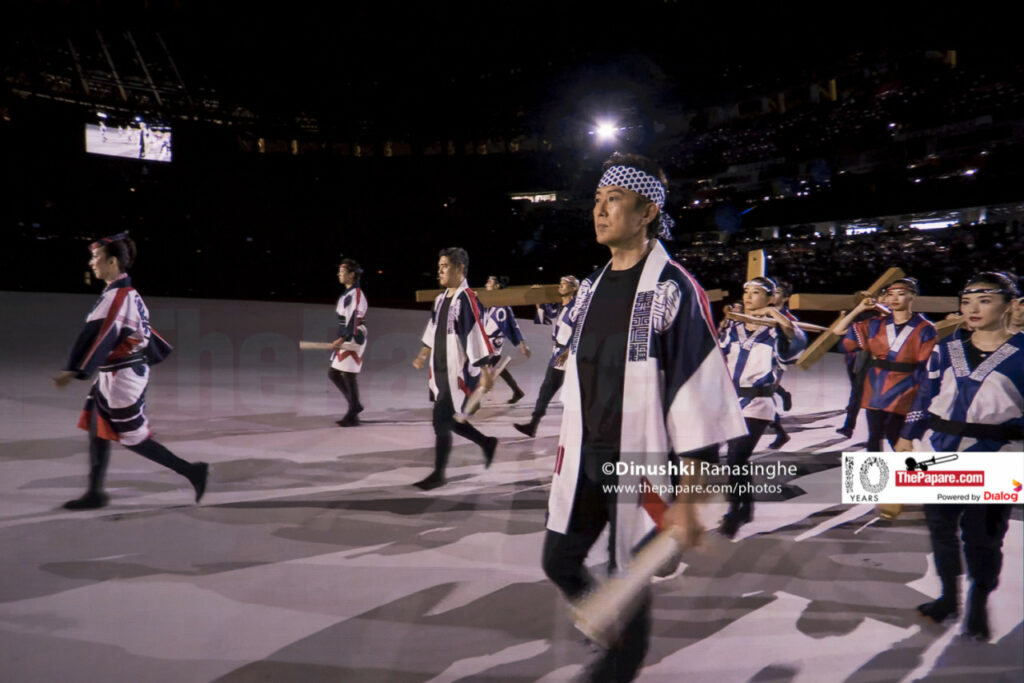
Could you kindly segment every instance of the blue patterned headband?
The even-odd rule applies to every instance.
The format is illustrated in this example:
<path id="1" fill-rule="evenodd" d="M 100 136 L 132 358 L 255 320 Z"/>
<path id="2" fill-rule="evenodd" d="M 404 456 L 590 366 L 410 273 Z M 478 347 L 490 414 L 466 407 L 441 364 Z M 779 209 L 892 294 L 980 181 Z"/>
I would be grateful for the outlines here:
<path id="1" fill-rule="evenodd" d="M 971 278 L 965 288 L 960 291 L 960 295 L 971 294 L 1004 294 L 1010 299 L 1018 298 L 1021 295 L 1019 286 L 1009 274 L 1002 272 L 987 271 L 977 274 Z M 985 287 L 972 287 L 972 285 L 978 283 L 993 283 L 999 286 L 995 288 Z"/>
<path id="2" fill-rule="evenodd" d="M 671 229 L 676 222 L 664 211 L 666 192 L 664 185 L 658 179 L 643 171 L 634 167 L 622 165 L 615 165 L 607 169 L 598 183 L 598 188 L 609 186 L 621 187 L 634 192 L 646 198 L 658 206 L 660 213 L 660 224 L 659 237 L 666 239 L 672 239 Z"/>

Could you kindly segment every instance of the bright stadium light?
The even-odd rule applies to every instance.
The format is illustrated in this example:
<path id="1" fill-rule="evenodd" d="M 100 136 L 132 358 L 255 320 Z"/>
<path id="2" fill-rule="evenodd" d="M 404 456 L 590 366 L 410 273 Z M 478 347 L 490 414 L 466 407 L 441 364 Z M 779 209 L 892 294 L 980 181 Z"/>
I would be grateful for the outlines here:
<path id="1" fill-rule="evenodd" d="M 597 139 L 600 141 L 606 141 L 615 140 L 617 129 L 614 124 L 607 122 L 602 122 L 598 124 L 596 131 Z"/>

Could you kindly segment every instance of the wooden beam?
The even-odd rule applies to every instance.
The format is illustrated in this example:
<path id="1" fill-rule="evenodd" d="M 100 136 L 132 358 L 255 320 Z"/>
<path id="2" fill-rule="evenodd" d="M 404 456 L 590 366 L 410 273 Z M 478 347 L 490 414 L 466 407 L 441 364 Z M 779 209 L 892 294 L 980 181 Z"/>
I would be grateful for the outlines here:
<path id="1" fill-rule="evenodd" d="M 832 330 L 841 321 L 845 314 L 841 312 L 835 321 L 807 347 L 796 362 L 797 367 L 807 370 L 822 357 L 842 338 Z M 906 275 L 900 268 L 890 268 L 865 291 L 865 295 L 876 297 L 886 286 Z M 854 295 L 855 301 L 859 299 Z"/>
<path id="2" fill-rule="evenodd" d="M 726 318 L 740 322 L 763 326 L 777 327 L 778 323 L 774 318 L 750 316 L 732 311 L 729 311 L 724 314 Z M 793 324 L 803 330 L 811 332 L 826 332 L 828 328 L 796 320 Z"/>
<path id="3" fill-rule="evenodd" d="M 748 251 L 747 270 L 746 280 L 749 281 L 757 277 L 764 277 L 766 273 L 766 259 L 764 249 L 759 250 Z"/>
<path id="4" fill-rule="evenodd" d="M 474 291 L 480 301 L 485 307 L 500 306 L 517 306 L 560 302 L 561 298 L 558 292 L 558 284 L 523 286 L 508 287 L 500 290 L 489 291 L 482 289 Z M 433 290 L 416 290 L 416 302 L 431 302 L 445 290 L 439 289 Z"/>
<path id="5" fill-rule="evenodd" d="M 796 293 L 790 299 L 790 308 L 794 310 L 807 310 L 830 311 L 850 310 L 858 304 L 861 297 L 854 295 L 830 294 Z M 955 312 L 959 307 L 959 300 L 955 297 L 926 297 L 916 297 L 913 304 L 913 311 L 923 313 L 944 313 Z"/>
<path id="6" fill-rule="evenodd" d="M 562 300 L 558 292 L 558 284 L 547 285 L 515 286 L 496 291 L 474 290 L 482 304 L 487 307 L 494 306 L 510 306 L 531 305 L 539 303 L 557 303 Z M 416 290 L 415 299 L 417 303 L 431 302 L 444 290 L 438 289 L 430 290 Z M 729 291 L 721 289 L 712 289 L 705 292 L 710 302 L 721 301 L 729 296 Z"/>
<path id="7" fill-rule="evenodd" d="M 854 295 L 830 294 L 795 293 L 790 297 L 789 307 L 794 310 L 810 310 L 831 311 L 850 310 L 857 304 Z"/>
<path id="8" fill-rule="evenodd" d="M 939 321 L 935 323 L 938 334 L 938 339 L 940 340 L 952 334 L 957 329 L 963 325 L 963 317 L 959 315 Z"/>
<path id="9" fill-rule="evenodd" d="M 829 328 L 818 336 L 799 357 L 796 363 L 797 367 L 807 370 L 822 357 L 842 338 Z"/>

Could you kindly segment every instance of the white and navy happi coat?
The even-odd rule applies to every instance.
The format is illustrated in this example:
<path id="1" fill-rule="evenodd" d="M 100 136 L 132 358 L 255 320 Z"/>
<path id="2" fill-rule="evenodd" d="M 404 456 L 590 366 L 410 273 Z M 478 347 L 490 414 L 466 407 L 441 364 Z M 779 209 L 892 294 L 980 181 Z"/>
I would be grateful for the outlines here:
<path id="1" fill-rule="evenodd" d="M 336 309 L 338 320 L 337 336 L 344 340 L 342 348 L 331 353 L 331 367 L 342 372 L 359 373 L 361 369 L 367 341 L 367 330 L 364 323 L 368 307 L 367 299 L 358 285 L 347 289 L 339 298 Z"/>
<path id="2" fill-rule="evenodd" d="M 791 340 L 776 327 L 763 326 L 750 333 L 740 321 L 729 321 L 729 325 L 719 333 L 719 344 L 722 348 L 733 384 L 739 397 L 739 401 L 744 417 L 771 421 L 775 419 L 777 412 L 774 392 L 786 365 L 794 364 L 807 345 L 807 338 L 803 330 L 794 326 L 794 335 Z"/>
<path id="3" fill-rule="evenodd" d="M 519 346 L 524 339 L 512 308 L 507 306 L 501 307 L 486 308 L 484 323 L 485 331 L 490 338 L 496 354 L 501 354 L 505 338 L 509 340 L 512 346 Z"/>
<path id="4" fill-rule="evenodd" d="M 969 344 L 970 333 L 958 330 L 935 346 L 929 361 L 927 380 L 919 386 L 911 412 L 907 416 L 901 435 L 910 440 L 922 439 L 914 445 L 918 450 L 942 452 L 949 451 L 977 451 L 984 452 L 1024 450 L 1024 332 L 1018 332 L 973 368 L 964 347 Z"/>
<path id="5" fill-rule="evenodd" d="M 96 435 L 103 439 L 119 441 L 127 445 L 137 445 L 151 436 L 145 412 L 145 392 L 149 378 L 149 366 L 162 360 L 172 351 L 171 346 L 150 327 L 148 310 L 138 292 L 132 288 L 129 276 L 123 275 L 106 287 L 86 318 L 86 323 L 72 349 L 64 369 L 73 372 L 78 379 L 87 379 L 98 373 L 90 389 L 78 426 L 88 432 L 94 410 L 96 414 Z"/>
<path id="6" fill-rule="evenodd" d="M 553 345 L 551 358 L 548 365 L 557 370 L 564 371 L 564 363 L 560 366 L 556 363 L 571 340 L 574 328 L 571 319 L 571 314 L 577 298 L 573 297 L 566 305 L 550 303 L 541 304 L 535 314 L 535 324 L 552 324 L 552 339 Z"/>
<path id="7" fill-rule="evenodd" d="M 423 344 L 431 349 L 429 364 L 429 386 L 435 400 L 439 394 L 439 386 L 446 384 L 451 396 L 455 409 L 461 413 L 461 404 L 477 386 L 480 376 L 480 366 L 489 363 L 495 354 L 491 341 L 485 331 L 479 301 L 464 279 L 457 289 L 450 302 L 446 320 L 439 322 L 438 317 L 446 292 L 442 292 L 435 298 L 430 319 L 421 338 Z M 434 376 L 434 344 L 435 332 L 438 324 L 446 325 L 446 354 L 447 377 L 439 378 Z"/>
<path id="8" fill-rule="evenodd" d="M 654 486 L 670 487 L 670 474 L 658 475 L 656 467 L 668 465 L 671 453 L 682 455 L 747 434 L 735 392 L 716 342 L 708 300 L 702 288 L 682 266 L 671 260 L 659 241 L 646 258 L 633 303 L 626 353 L 620 457 L 648 467 L 646 479 Z M 577 356 L 580 339 L 593 293 L 611 262 L 582 282 L 570 315 L 574 326 L 563 389 L 563 416 L 548 509 L 547 529 L 567 533 L 581 467 L 583 423 Z M 638 487 L 631 493 L 619 492 L 616 503 L 614 565 L 621 569 L 627 565 L 633 548 L 658 525 L 673 496 L 665 487 L 662 494 L 641 493 Z M 620 476 L 617 483 L 628 486 L 641 484 L 641 476 Z"/>

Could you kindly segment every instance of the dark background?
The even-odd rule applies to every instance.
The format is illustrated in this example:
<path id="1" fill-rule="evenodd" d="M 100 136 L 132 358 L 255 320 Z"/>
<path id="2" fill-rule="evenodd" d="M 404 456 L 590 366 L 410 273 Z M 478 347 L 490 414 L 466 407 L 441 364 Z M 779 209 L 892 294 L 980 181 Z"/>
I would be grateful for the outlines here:
<path id="1" fill-rule="evenodd" d="M 37 291 L 96 291 L 85 277 L 89 241 L 128 228 L 141 249 L 133 275 L 140 290 L 151 295 L 327 301 L 337 296 L 336 267 L 341 256 L 355 257 L 366 269 L 363 286 L 374 305 L 411 306 L 413 289 L 433 287 L 438 248 L 461 244 L 471 253 L 470 281 L 479 287 L 491 272 L 510 276 L 513 284 L 556 281 L 561 274 L 586 275 L 608 257 L 592 240 L 590 200 L 602 160 L 615 148 L 657 157 L 670 176 L 669 210 L 680 222 L 670 247 L 707 288 L 738 286 L 747 249 L 764 245 L 790 267 L 773 273 L 822 292 L 856 290 L 871 273 L 893 264 L 924 270 L 952 266 L 926 293 L 951 293 L 971 267 L 1015 268 L 1021 228 L 1013 206 L 1024 199 L 1024 69 L 1015 43 L 987 39 L 993 18 L 962 8 L 952 37 L 936 31 L 928 6 L 905 5 L 910 21 L 861 8 L 846 18 L 790 3 L 700 6 L 671 2 L 642 2 L 619 6 L 576 3 L 375 3 L 255 5 L 183 2 L 5 2 L 0 141 L 3 188 L 0 227 L 6 239 L 0 289 Z M 98 110 L 171 124 L 175 156 L 171 164 L 85 155 L 82 130 Z M 918 238 L 893 221 L 887 234 L 848 238 L 840 227 L 811 246 L 815 223 L 996 205 L 1012 207 L 987 222 Z M 510 192 L 557 191 L 558 202 L 539 204 L 510 200 Z M 591 132 L 605 118 L 622 128 L 615 143 L 598 144 Z M 971 258 L 951 259 L 951 252 L 969 247 Z M 798 259 L 818 264 L 809 272 L 796 266 Z"/>

